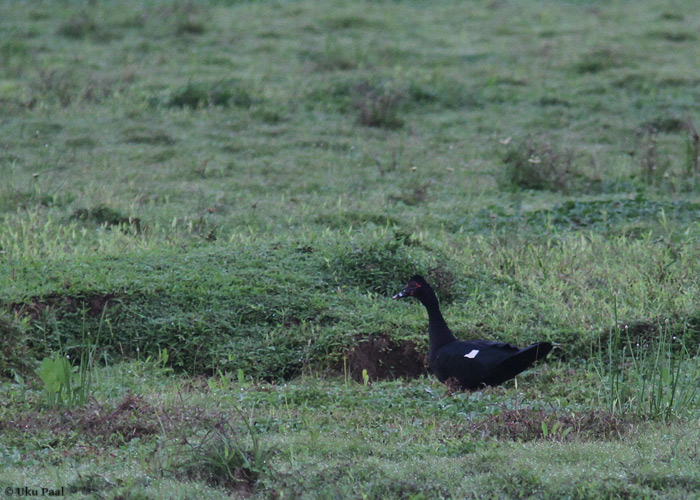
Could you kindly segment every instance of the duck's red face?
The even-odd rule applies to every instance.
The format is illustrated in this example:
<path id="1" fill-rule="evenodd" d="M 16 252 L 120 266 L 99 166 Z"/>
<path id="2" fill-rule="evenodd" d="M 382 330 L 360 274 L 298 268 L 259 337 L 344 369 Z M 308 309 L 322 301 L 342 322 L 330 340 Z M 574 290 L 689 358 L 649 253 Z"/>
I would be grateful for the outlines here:
<path id="1" fill-rule="evenodd" d="M 402 291 L 392 297 L 394 299 L 399 299 L 412 296 L 416 296 L 422 290 L 422 285 L 415 280 L 411 279 Z"/>

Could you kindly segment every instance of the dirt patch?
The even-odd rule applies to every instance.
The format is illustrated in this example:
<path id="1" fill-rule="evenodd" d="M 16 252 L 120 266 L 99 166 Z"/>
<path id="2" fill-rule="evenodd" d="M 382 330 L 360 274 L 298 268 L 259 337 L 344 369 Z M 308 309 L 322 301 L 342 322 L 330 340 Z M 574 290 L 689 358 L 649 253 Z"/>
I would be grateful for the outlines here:
<path id="1" fill-rule="evenodd" d="M 0 419 L 0 435 L 4 431 L 13 431 L 31 435 L 36 435 L 47 432 L 57 437 L 75 434 L 92 438 L 89 442 L 97 443 L 115 440 L 119 443 L 128 442 L 136 438 L 144 439 L 155 434 L 185 436 L 202 428 L 209 429 L 224 418 L 220 412 L 207 410 L 197 407 L 180 405 L 170 408 L 151 404 L 141 396 L 126 394 L 121 400 L 102 402 L 92 400 L 84 405 L 71 408 L 46 408 L 38 395 L 24 411 L 10 413 L 0 401 L 0 415 L 12 415 L 11 418 Z"/>
<path id="2" fill-rule="evenodd" d="M 76 432 L 103 441 L 117 439 L 121 442 L 127 442 L 133 439 L 146 437 L 161 432 L 159 425 L 158 411 L 140 397 L 128 394 L 116 405 L 94 401 L 83 406 L 63 411 L 32 410 L 18 415 L 10 421 L 0 421 L 0 430 L 14 430 L 32 434 L 48 431 L 57 436 L 70 434 Z"/>
<path id="3" fill-rule="evenodd" d="M 489 436 L 501 439 L 517 441 L 549 440 L 562 441 L 582 438 L 589 439 L 616 439 L 625 435 L 631 430 L 633 423 L 608 412 L 600 411 L 592 411 L 583 413 L 563 412 L 548 412 L 526 408 L 515 410 L 505 410 L 500 413 L 479 421 L 472 424 L 467 432 L 472 435 L 483 437 Z"/>
<path id="4" fill-rule="evenodd" d="M 672 348 L 677 349 L 683 345 L 688 346 L 697 344 L 700 339 L 700 314 L 696 314 L 689 317 L 673 317 L 669 318 L 659 317 L 648 320 L 635 320 L 627 322 L 620 322 L 617 326 L 618 331 L 606 331 L 601 333 L 600 344 L 606 348 L 612 339 L 619 343 L 615 348 L 619 349 L 621 345 L 629 343 L 633 346 L 644 348 L 659 342 L 665 342 L 670 343 Z"/>
<path id="5" fill-rule="evenodd" d="M 415 343 L 411 341 L 396 343 L 387 336 L 383 335 L 372 335 L 359 343 L 346 353 L 347 368 L 354 380 L 361 381 L 363 370 L 366 370 L 370 380 L 392 380 L 398 378 L 414 378 L 427 373 L 426 362 L 426 355 L 418 351 Z"/>
<path id="6" fill-rule="evenodd" d="M 115 294 L 108 293 L 106 294 L 98 294 L 82 297 L 74 297 L 54 294 L 43 297 L 35 297 L 24 303 L 12 305 L 12 310 L 21 316 L 28 316 L 35 321 L 41 318 L 48 309 L 60 310 L 66 313 L 74 313 L 84 309 L 89 317 L 99 317 L 105 312 L 115 306 L 117 302 Z"/>
<path id="7" fill-rule="evenodd" d="M 623 339 L 627 340 L 627 339 L 639 342 L 652 342 L 658 339 L 661 334 L 660 324 L 664 324 L 662 323 L 650 321 L 634 321 L 629 323 L 622 323 L 618 325 Z"/>
<path id="8" fill-rule="evenodd" d="M 136 217 L 125 216 L 119 212 L 104 205 L 100 205 L 92 208 L 77 208 L 71 217 L 71 220 L 94 223 L 98 225 L 103 225 L 108 227 L 115 226 L 120 226 L 124 228 L 131 227 L 135 228 L 138 233 L 141 229 L 141 222 L 140 218 Z"/>
<path id="9" fill-rule="evenodd" d="M 76 426 L 91 436 L 108 439 L 114 436 L 125 442 L 155 434 L 159 432 L 158 419 L 155 409 L 140 397 L 128 394 L 113 410 L 103 404 L 95 404 L 93 409 L 89 406 L 84 409 L 88 411 L 79 412 L 75 421 Z"/>

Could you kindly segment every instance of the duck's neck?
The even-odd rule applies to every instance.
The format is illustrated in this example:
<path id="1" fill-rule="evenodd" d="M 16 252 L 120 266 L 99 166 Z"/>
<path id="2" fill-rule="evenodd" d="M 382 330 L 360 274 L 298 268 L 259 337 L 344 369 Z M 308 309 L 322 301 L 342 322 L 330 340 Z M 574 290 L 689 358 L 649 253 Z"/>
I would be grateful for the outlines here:
<path id="1" fill-rule="evenodd" d="M 438 300 L 433 292 L 421 297 L 421 301 L 426 308 L 428 313 L 429 323 L 430 348 L 432 352 L 446 344 L 457 340 L 450 330 L 440 310 Z"/>

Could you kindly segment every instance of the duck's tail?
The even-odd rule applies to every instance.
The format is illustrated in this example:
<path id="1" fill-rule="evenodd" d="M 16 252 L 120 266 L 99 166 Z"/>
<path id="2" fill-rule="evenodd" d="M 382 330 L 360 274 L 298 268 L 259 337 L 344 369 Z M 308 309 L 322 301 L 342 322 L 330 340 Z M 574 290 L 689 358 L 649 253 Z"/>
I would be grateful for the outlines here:
<path id="1" fill-rule="evenodd" d="M 496 384 L 490 383 L 496 385 L 515 377 L 520 373 L 528 368 L 538 360 L 545 358 L 554 346 L 548 342 L 538 342 L 524 348 L 512 356 L 507 358 L 501 365 L 495 374 L 497 379 Z"/>

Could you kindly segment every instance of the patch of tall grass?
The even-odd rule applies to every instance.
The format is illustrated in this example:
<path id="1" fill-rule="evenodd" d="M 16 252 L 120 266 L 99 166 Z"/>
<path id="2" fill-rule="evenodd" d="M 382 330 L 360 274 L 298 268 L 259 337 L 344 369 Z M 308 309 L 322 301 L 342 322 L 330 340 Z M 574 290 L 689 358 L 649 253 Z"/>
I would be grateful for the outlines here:
<path id="1" fill-rule="evenodd" d="M 253 487 L 257 481 L 270 472 L 271 448 L 262 441 L 259 431 L 255 429 L 253 422 L 241 414 L 242 428 L 235 423 L 223 418 L 218 421 L 205 424 L 206 430 L 203 436 L 199 437 L 188 436 L 189 430 L 182 429 L 182 434 L 171 440 L 166 441 L 166 448 L 169 454 L 160 466 L 163 471 L 185 479 L 203 480 L 213 486 L 222 486 L 237 489 L 248 489 Z"/>
<path id="2" fill-rule="evenodd" d="M 49 356 L 43 358 L 37 373 L 43 384 L 43 392 L 46 404 L 53 407 L 64 406 L 70 408 L 87 403 L 92 394 L 94 388 L 93 373 L 104 320 L 104 310 L 95 336 L 89 331 L 84 320 L 81 345 L 64 346 L 58 351 Z M 70 352 L 78 352 L 78 356 L 74 356 L 75 364 L 71 361 Z"/>
<path id="3" fill-rule="evenodd" d="M 700 411 L 700 350 L 693 351 L 691 346 L 686 343 L 687 335 L 676 336 L 665 323 L 652 326 L 653 335 L 651 339 L 632 338 L 628 325 L 620 325 L 616 318 L 615 324 L 611 327 L 606 346 L 600 350 L 593 364 L 601 382 L 601 401 L 614 414 L 634 417 L 643 420 L 666 420 L 692 416 Z M 614 297 L 614 308 L 617 315 L 617 297 Z"/>

